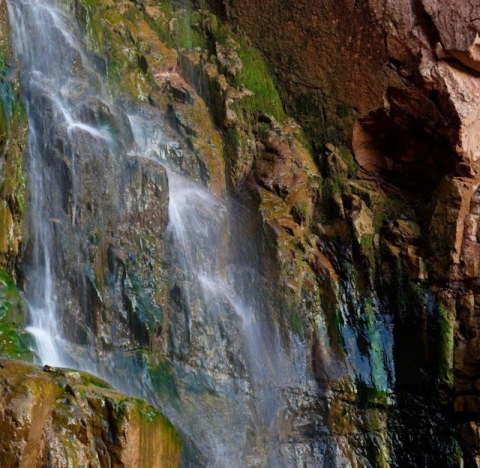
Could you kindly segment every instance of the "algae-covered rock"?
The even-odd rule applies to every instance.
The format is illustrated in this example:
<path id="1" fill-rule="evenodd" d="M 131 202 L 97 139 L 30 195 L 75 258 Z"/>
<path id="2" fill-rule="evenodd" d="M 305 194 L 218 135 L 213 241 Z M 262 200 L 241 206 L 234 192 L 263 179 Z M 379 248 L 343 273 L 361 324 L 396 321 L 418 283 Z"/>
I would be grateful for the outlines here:
<path id="1" fill-rule="evenodd" d="M 13 281 L 7 273 L 0 270 L 0 320 L 9 324 L 21 327 L 26 325 L 28 314 L 26 301 L 23 298 Z"/>
<path id="2" fill-rule="evenodd" d="M 179 466 L 181 445 L 180 439 L 175 429 L 161 413 L 143 401 L 117 393 L 104 381 L 84 373 L 61 369 L 40 368 L 16 361 L 0 360 L 0 389 L 3 395 L 0 410 L 0 459 L 4 467 L 12 468 L 21 466 L 27 468 L 53 467 L 60 468 L 87 466 L 94 468 L 114 467 L 145 468 L 175 468 Z"/>
<path id="3" fill-rule="evenodd" d="M 31 351 L 34 341 L 32 336 L 24 330 L 28 319 L 28 311 L 26 302 L 9 275 L 0 270 L 0 357 L 25 360 L 23 361 L 34 362 L 38 359 L 34 352 Z"/>

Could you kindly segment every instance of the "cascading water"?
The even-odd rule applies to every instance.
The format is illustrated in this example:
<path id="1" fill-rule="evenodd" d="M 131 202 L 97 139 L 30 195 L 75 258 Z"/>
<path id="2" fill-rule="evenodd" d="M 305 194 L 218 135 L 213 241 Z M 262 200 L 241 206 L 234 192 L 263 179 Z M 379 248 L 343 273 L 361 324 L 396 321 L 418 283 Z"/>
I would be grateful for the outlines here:
<path id="1" fill-rule="evenodd" d="M 246 258 L 257 255 L 254 248 L 241 246 L 242 229 L 235 217 L 235 203 L 212 195 L 201 185 L 180 175 L 165 146 L 177 144 L 160 132 L 163 116 L 151 107 L 143 117 L 146 107 L 129 104 L 128 116 L 106 91 L 106 79 L 101 61 L 91 60 L 83 47 L 79 28 L 73 15 L 75 1 L 10 0 L 8 4 L 17 53 L 22 67 L 22 90 L 28 113 L 30 129 L 28 168 L 30 179 L 29 237 L 24 260 L 26 295 L 31 306 L 31 327 L 42 362 L 55 366 L 68 365 L 98 372 L 121 390 L 137 394 L 160 406 L 181 431 L 192 440 L 202 453 L 203 464 L 213 467 L 293 467 L 297 455 L 287 445 L 300 446 L 290 434 L 296 419 L 288 415 L 286 395 L 314 394 L 316 384 L 300 362 L 306 362 L 305 351 L 299 342 L 296 352 L 301 358 L 297 360 L 285 353 L 280 334 L 268 312 L 272 308 L 258 286 L 262 279 Z M 138 381 L 133 374 L 119 379 L 118 356 L 130 353 L 120 325 L 112 322 L 110 331 L 105 331 L 89 309 L 88 294 L 100 295 L 96 260 L 103 252 L 98 240 L 108 237 L 118 228 L 118 219 L 125 205 L 124 163 L 134 157 L 150 159 L 167 166 L 170 184 L 169 228 L 175 284 L 170 294 L 184 323 L 171 330 L 171 360 L 180 399 L 174 405 L 154 392 L 149 379 Z M 111 246 L 104 255 L 107 265 L 124 265 L 124 261 Z M 64 336 L 68 335 L 85 341 L 80 355 Z M 115 306 L 117 290 L 113 279 L 108 294 Z M 96 346 L 105 346 L 115 349 L 99 357 Z M 72 310 L 88 325 L 80 331 Z M 320 452 L 326 452 L 321 442 L 310 442 Z M 242 256 L 241 249 L 251 249 Z"/>
<path id="2" fill-rule="evenodd" d="M 44 139 L 45 130 L 42 126 L 41 116 L 32 109 L 38 101 L 38 97 L 47 95 L 51 100 L 51 112 L 63 114 L 68 127 L 74 124 L 62 99 L 62 88 L 56 85 L 66 79 L 63 69 L 55 65 L 55 55 L 73 51 L 72 46 L 73 38 L 69 33 L 65 15 L 53 7 L 38 1 L 32 2 L 20 2 L 16 5 L 9 1 L 9 14 L 15 34 L 16 51 L 24 66 L 22 74 L 22 88 L 26 95 L 25 101 L 29 118 L 29 176 L 31 207 L 30 227 L 32 255 L 26 294 L 30 304 L 31 322 L 29 329 L 36 339 L 38 353 L 42 362 L 58 366 L 66 363 L 61 343 L 61 329 L 57 312 L 57 295 L 52 260 L 54 223 L 58 221 L 51 214 L 50 204 L 54 201 L 47 196 L 47 185 L 57 182 L 51 179 L 56 175 L 44 170 L 42 158 L 46 145 Z M 51 36 L 42 30 L 44 24 L 57 31 L 58 41 L 58 50 L 51 50 Z M 37 39 L 33 41 L 26 40 L 30 33 Z"/>
<path id="3" fill-rule="evenodd" d="M 188 338 L 196 350 L 193 361 L 188 359 L 182 370 L 185 382 L 194 381 L 222 396 L 213 407 L 210 394 L 205 398 L 197 389 L 193 399 L 186 385 L 179 385 L 184 403 L 182 414 L 168 414 L 181 427 L 192 425 L 196 428 L 192 438 L 202 438 L 202 446 L 209 454 L 209 467 L 234 466 L 292 467 L 291 454 L 282 453 L 281 433 L 289 431 L 285 413 L 287 391 L 306 391 L 308 379 L 306 369 L 302 365 L 294 367 L 292 360 L 285 354 L 279 332 L 271 325 L 273 318 L 268 316 L 269 305 L 258 287 L 262 280 L 249 259 L 256 258 L 255 248 L 246 241 L 248 237 L 242 225 L 236 202 L 214 196 L 198 183 L 191 181 L 169 169 L 169 233 L 179 271 L 176 286 L 188 312 L 188 329 L 190 334 L 201 334 L 200 338 Z M 153 124 L 134 116 L 129 116 L 137 143 L 146 157 L 168 164 L 158 138 Z M 185 354 L 185 343 L 173 340 L 174 353 Z M 299 362 L 307 362 L 303 349 Z M 232 254 L 238 247 L 245 252 Z M 222 427 L 228 427 L 227 431 L 217 430 Z M 310 382 L 312 392 L 315 384 Z"/>

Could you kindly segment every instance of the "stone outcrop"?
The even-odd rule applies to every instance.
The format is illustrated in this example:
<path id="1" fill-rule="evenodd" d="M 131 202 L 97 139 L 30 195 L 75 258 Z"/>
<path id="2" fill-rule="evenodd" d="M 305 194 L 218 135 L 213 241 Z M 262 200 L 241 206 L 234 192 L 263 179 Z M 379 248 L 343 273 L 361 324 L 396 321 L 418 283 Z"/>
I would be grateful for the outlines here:
<path id="1" fill-rule="evenodd" d="M 178 468 L 180 460 L 180 439 L 174 428 L 162 414 L 144 402 L 115 392 L 106 382 L 84 373 L 50 368 L 40 368 L 17 361 L 0 360 L 0 388 L 2 396 L 0 404 L 0 457 L 4 467 L 40 468 L 46 466 L 64 467 L 85 465 L 100 468 L 111 466 L 146 468 Z"/>
<path id="2" fill-rule="evenodd" d="M 113 150 L 106 141 L 98 141 L 81 128 L 70 131 L 69 148 L 65 147 L 64 134 L 53 141 L 47 136 L 53 121 L 43 118 L 38 124 L 49 147 L 49 156 L 61 166 L 65 174 L 60 191 L 65 194 L 67 210 L 58 204 L 52 207 L 51 218 L 57 220 L 56 243 L 61 250 L 59 271 L 69 271 L 57 280 L 60 288 L 67 293 L 61 298 L 61 308 L 67 309 L 64 326 L 67 336 L 79 344 L 95 343 L 96 349 L 110 349 L 119 345 L 123 350 L 140 348 L 157 352 L 168 347 L 168 292 L 171 287 L 165 238 L 168 220 L 168 178 L 163 165 L 148 159 L 149 154 L 138 154 L 128 122 L 127 114 L 133 115 L 140 122 L 138 132 L 147 121 L 163 122 L 157 130 L 160 141 L 154 149 L 156 157 L 165 154 L 178 171 L 207 186 L 217 195 L 224 195 L 226 188 L 221 139 L 212 122 L 205 102 L 185 80 L 179 70 L 176 50 L 166 44 L 134 3 L 102 1 L 92 4 L 78 0 L 73 5 L 76 17 L 85 31 L 87 49 L 96 56 L 102 72 L 106 72 L 109 90 L 123 104 L 107 106 L 98 99 L 90 97 L 84 99 L 74 114 L 90 125 L 107 125 L 116 143 Z M 75 79 L 81 82 L 91 80 L 90 71 L 78 64 Z M 77 253 L 71 246 L 77 243 L 82 238 L 81 261 L 72 257 Z M 32 239 L 28 239 L 23 258 L 26 263 L 30 260 Z M 75 81 L 71 93 L 89 92 Z M 120 169 L 117 164 L 117 159 L 125 159 Z"/>
<path id="3" fill-rule="evenodd" d="M 223 186 L 218 132 L 223 140 L 227 182 L 258 215 L 263 229 L 257 236 L 262 249 L 261 271 L 284 288 L 267 293 L 282 298 L 283 306 L 272 312 L 285 330 L 308 342 L 311 364 L 323 392 L 317 397 L 327 406 L 329 433 L 345 460 L 388 466 L 406 463 L 421 466 L 423 460 L 435 463 L 445 457 L 453 467 L 458 461 L 454 425 L 436 415 L 434 407 L 414 403 L 400 391 L 422 397 L 435 394 L 434 401 L 454 405 L 455 391 L 469 393 L 471 386 L 462 387 L 453 366 L 468 358 L 456 352 L 458 282 L 475 277 L 476 215 L 472 203 L 476 189 L 476 79 L 473 40 L 462 40 L 449 23 L 466 19 L 470 10 L 448 17 L 449 5 L 371 2 L 367 4 L 338 2 L 286 5 L 270 0 L 264 3 L 229 0 L 221 4 L 223 15 L 246 31 L 272 64 L 280 85 L 280 99 L 263 59 L 242 36 L 221 28 L 216 17 L 203 8 L 189 13 L 163 2 L 145 1 L 133 8 L 129 2 L 102 5 L 104 38 L 113 23 L 117 32 L 128 30 L 133 44 L 142 54 L 143 71 L 153 72 L 155 85 L 142 88 L 154 105 L 169 115 L 173 130 L 185 138 L 195 158 L 177 159 L 180 168 L 221 195 L 216 180 Z M 160 67 L 157 54 L 149 55 L 147 44 L 157 41 L 151 31 L 179 52 L 177 67 L 174 55 L 158 45 L 165 62 Z M 411 422 L 416 408 L 434 422 L 421 424 L 414 443 L 402 429 Z M 391 326 L 394 321 L 395 363 L 385 357 L 393 354 L 384 332 Z M 442 447 L 438 455 L 430 449 L 423 459 L 421 442 Z M 306 149 L 307 140 L 313 148 L 327 150 L 316 155 L 319 169 Z M 169 309 L 171 327 L 180 327 L 175 307 Z M 125 69 L 138 80 L 137 65 L 131 62 Z M 157 339 L 165 350 L 170 345 L 162 330 Z M 285 116 L 284 108 L 301 122 L 303 130 Z M 417 338 L 412 351 L 407 344 L 408 331 Z M 442 431 L 450 431 L 451 442 L 440 442 Z M 124 32 L 112 42 L 131 40 Z M 367 355 L 367 370 L 356 358 Z M 416 350 L 418 358 L 413 366 L 408 364 Z M 109 65 L 117 59 L 106 52 Z M 429 389 L 417 392 L 413 384 Z M 457 403 L 458 413 L 468 413 Z M 390 421 L 398 417 L 404 426 Z M 176 299 L 174 286 L 169 301 Z M 208 118 L 205 103 L 214 123 Z"/>
<path id="4" fill-rule="evenodd" d="M 441 148 L 443 141 L 449 148 L 451 158 L 460 146 L 460 152 L 475 159 L 474 133 L 476 106 L 476 47 L 478 23 L 475 16 L 478 6 L 475 1 L 466 1 L 453 5 L 443 1 L 387 2 L 320 2 L 278 6 L 274 0 L 262 3 L 228 0 L 214 3 L 228 19 L 240 25 L 266 54 L 273 65 L 280 81 L 286 92 L 283 96 L 287 107 L 293 111 L 317 148 L 328 142 L 354 141 L 359 149 L 359 160 L 371 169 L 372 160 L 383 170 L 391 151 L 407 152 L 394 146 L 401 144 L 420 146 L 406 151 L 422 153 L 421 163 L 428 164 L 428 157 L 435 157 L 447 148 Z M 416 144 L 415 130 L 424 134 Z M 449 151 L 437 164 L 446 164 Z M 431 143 L 422 149 L 422 141 L 431 139 Z M 381 160 L 374 156 L 375 149 L 382 153 Z M 400 136 L 408 132 L 407 142 Z M 408 158 L 408 154 L 398 154 L 397 157 Z M 433 165 L 428 172 L 437 170 Z M 438 145 L 432 152 L 432 144 Z"/>
<path id="5" fill-rule="evenodd" d="M 384 287 L 392 287 L 392 307 L 396 312 L 396 371 L 398 388 L 411 388 L 413 375 L 430 374 L 429 389 L 440 388 L 441 400 L 460 420 L 462 444 L 471 457 L 468 462 L 478 465 L 476 426 L 471 416 L 476 409 L 478 369 L 477 305 L 479 264 L 478 234 L 479 138 L 478 116 L 480 103 L 478 0 L 455 2 L 428 0 L 389 2 L 326 2 L 279 4 L 274 0 L 263 2 L 227 0 L 211 3 L 224 17 L 247 33 L 270 61 L 279 81 L 283 104 L 300 122 L 313 147 L 320 150 L 330 141 L 351 147 L 360 169 L 353 184 L 343 167 L 319 155 L 321 161 L 329 161 L 324 185 L 333 189 L 316 206 L 331 206 L 328 222 L 313 223 L 322 242 L 329 261 L 338 270 L 340 252 L 331 246 L 332 237 L 349 242 L 349 230 L 354 237 L 352 256 L 357 271 L 367 270 L 366 280 L 379 292 Z M 420 374 L 408 367 L 408 346 L 417 349 Z M 406 332 L 416 337 L 417 344 L 403 342 Z M 383 278 L 380 282 L 371 280 L 379 273 Z"/>

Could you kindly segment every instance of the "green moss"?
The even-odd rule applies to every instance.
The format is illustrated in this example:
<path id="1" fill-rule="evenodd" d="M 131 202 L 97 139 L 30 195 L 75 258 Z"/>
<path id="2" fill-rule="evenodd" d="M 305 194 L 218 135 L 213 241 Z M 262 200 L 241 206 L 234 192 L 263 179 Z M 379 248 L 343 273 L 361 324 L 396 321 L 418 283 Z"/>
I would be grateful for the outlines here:
<path id="1" fill-rule="evenodd" d="M 415 212 L 407 204 L 403 198 L 400 195 L 394 194 L 388 197 L 382 197 L 380 205 L 373 210 L 374 216 L 373 224 L 376 231 L 379 232 L 385 221 L 394 220 L 399 219 L 402 214 L 407 215 L 409 219 L 415 220 L 416 218 Z"/>
<path id="2" fill-rule="evenodd" d="M 439 376 L 447 385 L 452 386 L 453 384 L 453 373 L 454 351 L 454 328 L 455 322 L 454 315 L 441 304 L 439 304 L 438 309 L 439 339 Z"/>
<path id="3" fill-rule="evenodd" d="M 367 251 L 371 251 L 374 247 L 373 238 L 374 236 L 370 234 L 367 234 L 361 237 L 361 242 L 360 242 L 362 250 Z"/>
<path id="4" fill-rule="evenodd" d="M 87 373 L 81 372 L 80 375 L 83 385 L 87 386 L 92 385 L 101 388 L 108 389 L 112 389 L 112 386 L 107 382 L 100 378 Z M 76 372 L 78 371 L 73 371 Z"/>
<path id="5" fill-rule="evenodd" d="M 26 325 L 28 314 L 27 305 L 13 281 L 6 272 L 0 270 L 0 321 L 16 326 L 21 327 L 27 326 Z"/>
<path id="6" fill-rule="evenodd" d="M 350 107 L 347 105 L 342 103 L 338 103 L 336 107 L 336 113 L 337 117 L 341 118 L 345 118 L 349 116 L 350 112 Z"/>
<path id="7" fill-rule="evenodd" d="M 75 0 L 76 9 L 77 13 L 77 17 L 82 27 L 86 31 L 85 40 L 87 48 L 90 52 L 101 52 L 101 45 L 103 41 L 103 35 L 100 12 L 105 9 L 102 0 Z"/>
<path id="8" fill-rule="evenodd" d="M 148 425 L 160 419 L 164 422 L 168 424 L 169 422 L 162 414 L 162 413 L 142 400 L 134 400 L 138 413 L 141 419 L 145 421 Z"/>
<path id="9" fill-rule="evenodd" d="M 335 343 L 341 348 L 344 349 L 345 347 L 345 343 L 342 331 L 343 324 L 344 324 L 342 315 L 340 310 L 336 309 L 333 315 L 333 320 L 330 320 L 328 326 L 330 338 L 330 342 Z"/>
<path id="10" fill-rule="evenodd" d="M 260 122 L 258 123 L 257 123 L 254 129 L 255 134 L 256 132 L 257 138 L 261 141 L 263 141 L 267 136 L 271 129 L 271 125 L 266 123 Z"/>
<path id="11" fill-rule="evenodd" d="M 162 308 L 156 301 L 154 295 L 156 285 L 154 283 L 150 284 L 138 275 L 138 273 L 131 267 L 130 267 L 125 280 L 125 294 L 128 298 L 130 311 L 132 312 L 134 321 L 133 326 L 137 323 L 139 323 L 148 330 L 148 334 L 150 337 L 154 336 L 157 328 L 163 326 L 163 312 Z"/>
<path id="12" fill-rule="evenodd" d="M 219 70 L 228 76 L 229 84 L 237 88 L 245 88 L 254 94 L 252 96 L 244 97 L 239 105 L 246 114 L 247 121 L 259 114 L 273 115 L 278 121 L 283 121 L 286 117 L 279 94 L 276 88 L 273 76 L 264 58 L 258 50 L 254 48 L 246 38 L 233 32 L 231 28 L 225 25 L 219 25 L 216 16 L 211 14 L 201 16 L 197 11 L 173 10 L 165 9 L 160 5 L 166 16 L 165 20 L 159 20 L 154 24 L 150 21 L 160 38 L 173 48 L 191 50 L 195 49 L 208 50 L 210 55 L 216 53 L 217 43 L 238 56 L 241 66 L 234 75 L 226 73 L 226 70 Z"/>
<path id="13" fill-rule="evenodd" d="M 290 329 L 302 339 L 304 338 L 304 325 L 301 314 L 300 313 L 295 311 L 296 312 L 291 312 L 288 317 L 288 321 L 289 323 Z"/>
<path id="14" fill-rule="evenodd" d="M 205 31 L 212 31 L 216 29 L 216 18 L 213 14 L 207 16 L 201 15 L 194 9 L 175 8 L 170 2 L 162 2 L 157 5 L 160 10 L 164 15 L 156 20 L 147 16 L 148 23 L 158 35 L 160 39 L 170 47 L 178 50 L 182 50 L 190 51 L 195 49 L 204 50 L 212 49 Z"/>
<path id="15" fill-rule="evenodd" d="M 302 201 L 293 205 L 292 210 L 292 214 L 293 214 L 299 217 L 302 224 L 304 226 L 308 228 L 310 217 L 311 219 L 311 214 L 309 206 L 307 202 L 306 201 Z"/>
<path id="16" fill-rule="evenodd" d="M 360 406 L 364 408 L 374 407 L 379 406 L 389 406 L 389 393 L 383 389 L 380 389 L 374 385 L 368 384 L 364 382 L 359 380 L 356 384 L 357 390 L 357 401 Z"/>
<path id="17" fill-rule="evenodd" d="M 313 148 L 305 134 L 303 130 L 302 130 L 297 133 L 294 136 L 302 145 L 305 149 L 306 148 L 312 155 L 314 151 Z"/>
<path id="18" fill-rule="evenodd" d="M 366 273 L 368 273 L 372 279 L 375 278 L 377 265 L 379 257 L 379 253 L 376 248 L 374 242 L 374 235 L 370 234 L 366 234 L 361 237 L 360 242 L 360 248 L 362 256 L 363 256 L 366 269 Z"/>
<path id="19" fill-rule="evenodd" d="M 30 350 L 34 347 L 34 338 L 28 333 L 19 329 L 12 325 L 0 321 L 0 357 L 21 360 L 34 363 L 38 361 L 37 355 Z"/>
<path id="20" fill-rule="evenodd" d="M 352 154 L 347 147 L 343 146 L 339 146 L 339 154 L 342 160 L 346 163 L 348 170 L 348 174 L 350 178 L 352 178 L 356 177 L 358 170 L 358 166 Z"/>
<path id="21" fill-rule="evenodd" d="M 0 357 L 11 358 L 33 362 L 37 362 L 37 357 L 31 350 L 34 346 L 34 340 L 32 336 L 23 330 L 27 323 L 28 313 L 27 305 L 17 288 L 15 284 L 8 274 L 0 270 Z"/>
<path id="22" fill-rule="evenodd" d="M 133 6 L 125 14 L 125 20 L 116 9 L 109 8 L 107 3 L 100 0 L 93 1 L 89 0 L 77 0 L 77 16 L 81 26 L 85 33 L 85 40 L 88 51 L 105 56 L 106 62 L 108 88 L 112 96 L 128 96 L 141 101 L 147 100 L 153 78 L 147 79 L 138 64 L 139 51 L 137 46 L 126 26 L 130 12 L 138 15 L 139 13 Z"/>
<path id="23" fill-rule="evenodd" d="M 273 115 L 278 121 L 283 121 L 286 117 L 281 100 L 275 85 L 272 75 L 259 51 L 252 47 L 246 39 L 238 36 L 234 39 L 238 46 L 236 50 L 243 66 L 231 80 L 236 87 L 244 87 L 253 93 L 253 96 L 249 96 L 242 99 L 241 104 L 248 113 Z"/>
<path id="24" fill-rule="evenodd" d="M 188 11 L 184 14 L 179 16 L 177 20 L 173 24 L 173 29 L 172 38 L 167 43 L 177 49 L 181 49 L 192 50 L 199 47 L 202 50 L 208 49 L 207 39 L 194 28 L 194 24 L 199 25 L 200 22 L 198 13 Z"/>
<path id="25" fill-rule="evenodd" d="M 171 402 L 173 402 L 178 399 L 178 393 L 173 375 L 169 367 L 162 357 L 158 356 L 156 364 L 148 364 L 148 372 L 153 387 L 157 393 L 167 396 Z"/>

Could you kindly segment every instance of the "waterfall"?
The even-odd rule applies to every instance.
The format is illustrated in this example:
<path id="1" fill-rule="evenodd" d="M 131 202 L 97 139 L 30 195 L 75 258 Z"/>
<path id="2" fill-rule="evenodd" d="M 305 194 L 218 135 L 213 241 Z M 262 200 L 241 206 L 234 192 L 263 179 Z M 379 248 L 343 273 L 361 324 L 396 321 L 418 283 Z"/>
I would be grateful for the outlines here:
<path id="1" fill-rule="evenodd" d="M 22 90 L 25 94 L 25 102 L 29 119 L 28 163 L 31 207 L 30 230 L 32 248 L 31 265 L 28 277 L 27 296 L 30 308 L 31 325 L 28 330 L 34 335 L 37 345 L 37 351 L 42 362 L 55 366 L 65 365 L 65 354 L 62 348 L 57 303 L 57 292 L 52 269 L 56 267 L 52 264 L 53 236 L 54 223 L 58 221 L 52 217 L 49 204 L 53 201 L 47 197 L 47 185 L 55 182 L 51 180 L 52 175 L 42 169 L 42 151 L 45 146 L 40 112 L 33 110 L 40 96 L 47 95 L 54 105 L 51 110 L 63 116 L 69 126 L 75 124 L 62 98 L 62 88 L 57 85 L 66 78 L 61 67 L 53 60 L 57 54 L 72 52 L 73 39 L 65 24 L 66 18 L 60 11 L 42 2 L 28 2 L 8 3 L 9 15 L 13 27 L 16 51 L 22 63 Z M 43 23 L 59 33 L 58 50 L 52 50 L 51 36 L 47 34 L 48 28 L 42 32 Z M 27 40 L 33 36 L 36 40 Z"/>
<path id="2" fill-rule="evenodd" d="M 208 396 L 205 401 L 201 395 L 193 396 L 180 390 L 185 400 L 182 414 L 168 414 L 179 427 L 195 426 L 197 434 L 206 434 L 201 444 L 209 453 L 209 467 L 246 466 L 290 467 L 292 463 L 282 451 L 280 439 L 287 404 L 285 392 L 294 389 L 305 392 L 306 370 L 302 365 L 295 367 L 293 361 L 285 352 L 279 330 L 274 326 L 268 310 L 271 306 L 258 286 L 263 281 L 253 264 L 257 254 L 255 247 L 248 242 L 247 228 L 242 225 L 242 209 L 235 200 L 213 195 L 202 185 L 179 174 L 167 156 L 157 129 L 158 123 L 130 114 L 130 120 L 135 138 L 143 156 L 166 165 L 168 173 L 170 194 L 168 236 L 178 268 L 176 281 L 188 312 L 190 333 L 201 331 L 205 335 L 199 340 L 200 352 L 195 355 L 195 365 L 184 365 L 182 372 L 190 379 L 207 381 L 206 385 L 222 396 L 221 406 L 214 408 Z M 184 352 L 184 344 L 174 342 L 173 346 L 179 354 Z M 299 362 L 306 362 L 305 351 L 301 349 Z"/>
<path id="3" fill-rule="evenodd" d="M 321 459 L 329 448 L 323 440 L 308 440 L 300 434 L 302 406 L 315 405 L 316 383 L 306 369 L 307 351 L 300 340 L 287 344 L 272 315 L 275 299 L 264 296 L 269 282 L 256 270 L 255 259 L 259 254 L 241 222 L 249 213 L 233 199 L 216 196 L 180 170 L 169 154 L 179 144 L 162 130 L 164 116 L 157 110 L 140 103 L 120 103 L 109 93 L 102 59 L 90 57 L 83 44 L 82 35 L 74 16 L 75 2 L 56 0 L 7 0 L 16 52 L 21 64 L 21 87 L 29 118 L 28 170 L 30 195 L 28 233 L 24 257 L 25 294 L 31 307 L 30 331 L 35 337 L 41 361 L 54 366 L 71 366 L 98 373 L 122 391 L 136 394 L 159 406 L 183 434 L 195 444 L 206 467 L 296 467 L 300 457 L 307 449 Z M 173 274 L 172 302 L 178 301 L 176 322 L 171 324 L 169 357 L 179 395 L 176 404 L 156 393 L 145 369 L 128 365 L 130 340 L 121 324 L 114 321 L 108 331 L 91 309 L 91 295 L 102 296 L 95 271 L 108 264 L 112 271 L 117 263 L 125 276 L 125 259 L 112 247 L 104 248 L 100 241 L 129 226 L 119 221 L 125 208 L 125 165 L 129 158 L 144 159 L 166 168 L 169 182 L 169 223 L 166 236 Z M 109 288 L 98 301 L 100 310 L 117 307 L 126 324 L 129 318 L 118 298 L 118 293 L 113 272 Z"/>

